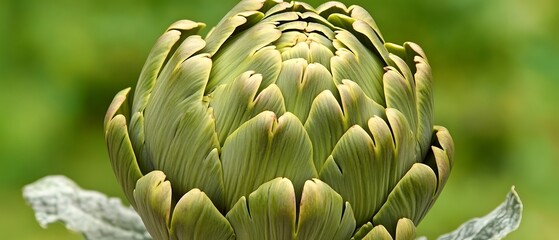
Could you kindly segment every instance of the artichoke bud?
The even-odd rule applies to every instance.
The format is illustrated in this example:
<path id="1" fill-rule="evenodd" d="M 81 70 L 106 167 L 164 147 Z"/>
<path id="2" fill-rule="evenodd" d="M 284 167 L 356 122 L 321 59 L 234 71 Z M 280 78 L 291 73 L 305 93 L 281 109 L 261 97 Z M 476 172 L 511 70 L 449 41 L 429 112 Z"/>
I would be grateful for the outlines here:
<path id="1" fill-rule="evenodd" d="M 301 2 L 285 2 L 278 0 L 243 0 L 236 6 L 204 37 L 197 35 L 204 24 L 186 20 L 176 22 L 157 40 L 142 70 L 132 98 L 128 89 L 119 92 L 111 104 L 105 118 L 105 136 L 113 169 L 131 205 L 138 211 L 151 235 L 159 239 L 414 239 L 416 227 L 440 193 L 449 175 L 453 160 L 454 142 L 445 128 L 433 125 L 433 97 L 430 65 L 422 49 L 415 43 L 394 44 L 385 42 L 373 18 L 361 7 L 329 2 L 315 8 Z"/>

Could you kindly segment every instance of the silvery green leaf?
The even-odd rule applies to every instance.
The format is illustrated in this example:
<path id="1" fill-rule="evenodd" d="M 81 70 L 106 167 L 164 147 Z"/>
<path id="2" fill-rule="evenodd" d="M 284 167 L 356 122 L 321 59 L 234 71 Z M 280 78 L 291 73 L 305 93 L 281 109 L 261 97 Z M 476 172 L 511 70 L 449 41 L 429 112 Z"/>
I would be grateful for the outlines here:
<path id="1" fill-rule="evenodd" d="M 144 226 L 141 219 L 133 209 L 122 205 L 120 199 L 116 198 L 110 198 L 101 193 L 82 189 L 72 181 L 66 177 L 62 176 L 47 176 L 31 184 L 25 186 L 23 190 L 23 197 L 31 206 L 35 212 L 35 216 L 40 225 L 44 228 L 51 223 L 59 221 L 64 223 L 68 229 L 84 234 L 86 239 L 104 240 L 113 239 L 151 239 Z"/>
<path id="2" fill-rule="evenodd" d="M 456 239 L 463 240 L 494 240 L 501 239 L 511 232 L 517 229 L 520 223 L 523 206 L 518 195 L 513 187 L 507 196 L 506 200 L 499 206 L 489 214 L 481 218 L 475 218 L 461 225 L 458 229 L 453 232 L 440 236 L 437 240 L 452 240 Z"/>

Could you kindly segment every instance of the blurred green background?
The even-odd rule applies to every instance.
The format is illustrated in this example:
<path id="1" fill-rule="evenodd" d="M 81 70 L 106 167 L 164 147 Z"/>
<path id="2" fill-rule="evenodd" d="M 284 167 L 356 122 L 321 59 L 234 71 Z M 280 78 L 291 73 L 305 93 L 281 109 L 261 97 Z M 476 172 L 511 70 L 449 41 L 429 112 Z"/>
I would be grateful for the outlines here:
<path id="1" fill-rule="evenodd" d="M 554 0 L 455 0 L 395 1 L 345 0 L 346 5 L 359 4 L 371 12 L 387 41 L 398 43 L 414 41 L 426 50 L 435 78 L 436 123 L 447 127 L 453 135 L 456 145 L 456 160 L 451 178 L 437 203 L 419 227 L 419 233 L 432 239 L 455 228 L 468 219 L 486 214 L 503 200 L 511 185 L 515 185 L 525 205 L 522 226 L 506 239 L 556 239 L 559 222 L 559 105 L 559 2 Z M 99 190 L 111 196 L 123 197 L 110 167 L 102 133 L 102 118 L 114 94 L 123 88 L 133 86 L 151 46 L 168 25 L 176 20 L 186 18 L 214 25 L 238 1 L 234 0 L 206 1 L 146 1 L 96 0 L 80 1 L 0 0 L 0 110 L 0 160 L 2 164 L 0 179 L 0 239 L 81 239 L 79 235 L 69 232 L 60 224 L 51 225 L 47 230 L 41 229 L 21 197 L 22 186 L 48 174 L 68 175 L 84 188 Z M 317 7 L 322 1 L 307 1 Z"/>

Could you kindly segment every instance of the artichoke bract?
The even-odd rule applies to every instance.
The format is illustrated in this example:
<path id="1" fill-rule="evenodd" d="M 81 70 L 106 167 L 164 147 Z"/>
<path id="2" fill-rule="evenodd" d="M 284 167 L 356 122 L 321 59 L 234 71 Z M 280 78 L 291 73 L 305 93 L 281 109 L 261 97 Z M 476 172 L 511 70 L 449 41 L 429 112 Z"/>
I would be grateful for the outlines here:
<path id="1" fill-rule="evenodd" d="M 433 125 L 433 99 L 431 69 L 423 50 L 415 43 L 394 44 L 385 42 L 375 22 L 366 10 L 358 6 L 347 7 L 340 2 L 329 2 L 315 8 L 301 2 L 283 2 L 279 0 L 246 0 L 240 2 L 203 38 L 197 34 L 204 24 L 186 20 L 176 22 L 157 40 L 143 68 L 133 95 L 128 88 L 118 93 L 110 106 L 104 121 L 106 141 L 113 169 L 128 200 L 137 211 L 154 239 L 414 239 L 416 227 L 441 193 L 453 164 L 453 142 L 446 128 Z"/>

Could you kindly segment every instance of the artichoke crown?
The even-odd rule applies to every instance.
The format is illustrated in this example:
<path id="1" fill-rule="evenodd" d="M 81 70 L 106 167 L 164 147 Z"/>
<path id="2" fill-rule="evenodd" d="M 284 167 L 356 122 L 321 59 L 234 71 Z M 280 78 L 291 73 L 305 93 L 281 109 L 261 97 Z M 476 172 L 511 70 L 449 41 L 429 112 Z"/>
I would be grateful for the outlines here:
<path id="1" fill-rule="evenodd" d="M 347 7 L 340 2 L 329 2 L 315 8 L 301 2 L 285 2 L 278 0 L 243 0 L 236 6 L 203 38 L 197 34 L 204 24 L 186 20 L 173 23 L 156 42 L 145 64 L 132 97 L 127 88 L 116 95 L 105 117 L 105 136 L 113 169 L 131 205 L 138 211 L 151 235 L 159 239 L 414 239 L 415 228 L 439 195 L 449 175 L 454 149 L 452 140 L 446 128 L 433 125 L 433 100 L 431 70 L 423 50 L 415 43 L 405 43 L 401 46 L 385 42 L 372 17 L 360 6 Z"/>

